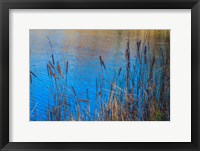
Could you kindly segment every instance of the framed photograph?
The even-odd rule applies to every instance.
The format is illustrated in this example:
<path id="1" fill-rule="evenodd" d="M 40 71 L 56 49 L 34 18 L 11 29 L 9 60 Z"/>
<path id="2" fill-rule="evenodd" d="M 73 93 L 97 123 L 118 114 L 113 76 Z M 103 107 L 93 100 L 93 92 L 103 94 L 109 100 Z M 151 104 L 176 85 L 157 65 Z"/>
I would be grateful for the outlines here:
<path id="1" fill-rule="evenodd" d="M 199 81 L 199 52 L 200 21 L 199 17 L 200 5 L 199 0 L 148 0 L 110 0 L 106 1 L 102 0 L 93 1 L 83 0 L 78 1 L 62 0 L 0 0 L 0 23 L 1 27 L 0 52 L 1 59 L 0 68 L 0 94 L 1 136 L 0 145 L 2 151 L 13 150 L 107 150 L 115 149 L 122 150 L 192 150 L 196 151 L 200 150 L 200 111 L 200 105 L 198 93 Z"/>

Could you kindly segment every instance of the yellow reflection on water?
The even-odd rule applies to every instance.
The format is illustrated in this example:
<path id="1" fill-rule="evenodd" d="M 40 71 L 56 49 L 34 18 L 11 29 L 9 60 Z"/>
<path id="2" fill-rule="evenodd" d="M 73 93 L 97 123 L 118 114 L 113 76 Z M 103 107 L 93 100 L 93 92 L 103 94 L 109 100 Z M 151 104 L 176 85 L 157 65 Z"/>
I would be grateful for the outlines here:
<path id="1" fill-rule="evenodd" d="M 142 48 L 146 45 L 150 46 L 152 50 L 157 50 L 156 46 L 159 44 L 164 45 L 169 45 L 170 43 L 170 30 L 65 30 L 61 29 L 53 30 L 47 30 L 43 29 L 39 30 L 33 30 L 30 30 L 31 45 L 38 46 L 32 51 L 44 51 L 45 49 L 44 44 L 48 45 L 47 42 L 47 36 L 51 39 L 52 45 L 56 46 L 56 44 L 61 51 L 65 51 L 71 49 L 82 50 L 86 49 L 91 50 L 95 50 L 108 51 L 111 49 L 125 49 L 128 40 L 129 38 L 130 44 L 130 48 L 132 49 L 136 49 L 136 45 L 137 41 L 141 40 Z"/>

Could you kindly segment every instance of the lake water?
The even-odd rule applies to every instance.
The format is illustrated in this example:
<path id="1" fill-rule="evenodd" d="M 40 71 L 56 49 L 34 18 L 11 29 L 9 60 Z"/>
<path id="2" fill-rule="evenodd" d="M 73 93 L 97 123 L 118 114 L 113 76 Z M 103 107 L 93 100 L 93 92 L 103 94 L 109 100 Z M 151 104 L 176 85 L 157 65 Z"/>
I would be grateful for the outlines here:
<path id="1" fill-rule="evenodd" d="M 56 106 L 60 106 L 55 101 L 55 96 L 57 100 L 65 98 L 71 101 L 71 112 L 76 112 L 77 108 L 75 108 L 77 102 L 76 97 L 79 100 L 87 100 L 90 102 L 80 102 L 80 113 L 84 114 L 89 105 L 90 116 L 85 120 L 94 121 L 94 111 L 100 109 L 100 103 L 97 103 L 97 92 L 98 94 L 101 86 L 96 83 L 100 83 L 102 77 L 111 83 L 118 74 L 120 68 L 122 68 L 118 80 L 120 84 L 120 87 L 127 87 L 125 82 L 127 62 L 126 55 L 127 43 L 129 40 L 130 54 L 130 73 L 135 73 L 134 67 L 137 71 L 137 65 L 139 64 L 137 56 L 137 42 L 142 41 L 140 54 L 143 55 L 145 48 L 147 51 L 147 64 L 151 62 L 150 58 L 155 50 L 156 62 L 154 70 L 155 71 L 161 67 L 159 59 L 161 54 L 158 50 L 165 49 L 165 44 L 163 38 L 167 32 L 166 31 L 162 31 L 120 30 L 39 30 L 30 30 L 30 69 L 33 74 L 31 74 L 30 91 L 30 121 L 44 121 L 48 120 L 47 113 L 49 108 L 51 110 Z M 47 65 L 50 61 L 52 65 L 54 61 L 54 67 L 60 66 L 63 77 L 57 70 L 57 80 L 49 76 Z M 110 88 L 111 86 L 109 82 L 104 82 L 103 97 L 106 104 L 110 93 Z M 157 77 L 162 73 L 159 70 L 155 75 L 157 86 L 159 89 L 160 82 Z M 140 82 L 138 79 L 138 75 L 130 74 L 134 83 Z M 64 108 L 61 112 L 62 116 L 59 120 L 64 120 Z M 100 56 L 105 64 L 105 69 L 100 62 Z M 143 66 L 140 69 L 150 68 L 148 66 Z M 68 61 L 68 68 L 66 73 L 66 65 Z M 147 76 L 144 81 L 147 86 Z M 133 93 L 136 93 L 137 89 L 135 89 Z M 160 97 L 158 92 L 157 97 Z"/>

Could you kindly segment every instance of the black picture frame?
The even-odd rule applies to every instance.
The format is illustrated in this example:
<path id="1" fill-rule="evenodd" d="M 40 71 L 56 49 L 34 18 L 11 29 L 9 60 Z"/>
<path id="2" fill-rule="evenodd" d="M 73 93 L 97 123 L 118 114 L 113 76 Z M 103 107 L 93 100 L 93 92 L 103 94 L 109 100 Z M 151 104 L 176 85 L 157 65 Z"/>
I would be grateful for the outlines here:
<path id="1" fill-rule="evenodd" d="M 0 109 L 0 146 L 1 150 L 8 151 L 23 150 L 156 150 L 175 150 L 180 151 L 185 150 L 200 151 L 200 101 L 199 103 L 200 94 L 198 91 L 200 84 L 200 52 L 200 4 L 199 0 L 94 0 L 96 1 L 88 0 L 21 0 L 0 0 L 0 34 L 1 32 L 0 41 Z M 161 143 L 157 142 L 151 143 L 152 142 L 130 143 L 126 142 L 120 143 L 106 142 L 98 143 L 100 142 L 89 143 L 78 142 L 68 143 L 70 142 L 63 143 L 59 142 L 49 143 L 45 142 L 43 143 L 33 142 L 35 143 L 27 142 L 9 142 L 9 9 L 191 9 L 191 43 L 192 63 L 191 82 L 192 104 L 191 113 L 192 117 L 191 126 L 191 135 L 192 137 L 191 142 L 175 142 L 173 143 L 169 142 Z"/>

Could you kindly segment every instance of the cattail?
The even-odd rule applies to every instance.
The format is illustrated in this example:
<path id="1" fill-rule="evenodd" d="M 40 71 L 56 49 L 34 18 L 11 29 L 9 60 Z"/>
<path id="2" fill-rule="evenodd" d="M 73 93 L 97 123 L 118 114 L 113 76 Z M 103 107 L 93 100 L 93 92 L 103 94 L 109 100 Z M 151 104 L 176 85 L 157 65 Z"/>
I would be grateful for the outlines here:
<path id="1" fill-rule="evenodd" d="M 66 63 L 66 73 L 68 73 L 68 60 Z"/>
<path id="2" fill-rule="evenodd" d="M 53 72 L 50 67 L 50 75 L 52 78 Z"/>
<path id="3" fill-rule="evenodd" d="M 139 51 L 141 43 L 141 40 L 137 42 L 137 50 Z"/>
<path id="4" fill-rule="evenodd" d="M 47 71 L 49 77 L 49 65 L 47 63 Z"/>
<path id="5" fill-rule="evenodd" d="M 77 96 L 75 90 L 73 86 L 72 85 L 72 89 L 75 96 Z"/>
<path id="6" fill-rule="evenodd" d="M 129 38 L 127 44 L 127 49 L 129 49 Z"/>
<path id="7" fill-rule="evenodd" d="M 31 70 L 30 72 L 33 76 L 37 77 Z"/>
<path id="8" fill-rule="evenodd" d="M 118 120 L 118 104 L 116 100 L 116 98 L 114 98 L 113 109 L 113 116 L 114 120 Z"/>
<path id="9" fill-rule="evenodd" d="M 130 58 L 130 54 L 129 49 L 126 49 L 125 56 L 125 57 L 128 61 Z"/>
<path id="10" fill-rule="evenodd" d="M 49 61 L 50 66 L 55 70 L 55 69 L 51 62 Z"/>
<path id="11" fill-rule="evenodd" d="M 130 55 L 129 44 L 129 40 L 127 43 L 127 47 L 126 51 L 125 56 L 127 60 L 126 71 L 126 90 L 128 93 L 129 89 L 129 84 L 130 70 Z"/>
<path id="12" fill-rule="evenodd" d="M 54 79 L 58 78 L 57 77 L 55 73 L 53 73 L 53 74 Z"/>
<path id="13" fill-rule="evenodd" d="M 125 53 L 125 57 L 129 62 L 130 58 L 130 54 L 129 45 L 129 40 L 127 43 L 127 48 Z"/>
<path id="14" fill-rule="evenodd" d="M 64 78 L 64 76 L 61 70 L 61 68 L 59 64 L 59 62 L 57 62 L 57 69 L 61 76 Z"/>
<path id="15" fill-rule="evenodd" d="M 155 60 L 155 56 L 153 56 L 152 67 L 154 66 Z"/>
<path id="16" fill-rule="evenodd" d="M 100 90 L 100 91 L 97 95 L 98 97 L 101 93 L 102 95 L 102 90 Z"/>
<path id="17" fill-rule="evenodd" d="M 131 93 L 134 93 L 134 83 L 132 83 Z M 134 101 L 134 98 L 133 99 Z"/>
<path id="18" fill-rule="evenodd" d="M 54 57 L 52 53 L 52 58 L 53 66 L 55 64 L 54 59 Z"/>
<path id="19" fill-rule="evenodd" d="M 137 42 L 137 50 L 140 63 L 141 63 L 140 56 L 140 51 L 139 53 L 141 42 L 141 40 Z"/>
<path id="20" fill-rule="evenodd" d="M 101 66 L 103 66 L 106 71 L 106 68 L 104 62 L 105 61 L 103 61 L 101 56 L 99 56 Z"/>
<path id="21" fill-rule="evenodd" d="M 147 49 L 145 44 L 144 55 L 144 61 L 146 65 L 146 55 Z"/>

